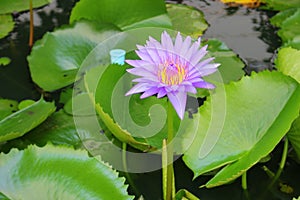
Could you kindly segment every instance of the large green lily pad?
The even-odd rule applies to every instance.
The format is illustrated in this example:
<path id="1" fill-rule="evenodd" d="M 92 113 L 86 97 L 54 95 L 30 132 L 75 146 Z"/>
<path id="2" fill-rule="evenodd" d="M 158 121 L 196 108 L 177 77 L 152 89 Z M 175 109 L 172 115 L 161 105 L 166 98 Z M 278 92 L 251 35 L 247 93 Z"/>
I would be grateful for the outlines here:
<path id="1" fill-rule="evenodd" d="M 242 174 L 262 158 L 272 151 L 289 129 L 293 121 L 299 115 L 300 101 L 300 88 L 298 83 L 291 78 L 279 72 L 273 72 L 265 71 L 257 74 L 254 74 L 250 77 L 245 77 L 240 81 L 225 85 L 225 97 L 223 90 L 218 87 L 215 92 L 208 99 L 200 109 L 200 116 L 198 132 L 190 148 L 188 149 L 183 158 L 188 167 L 192 169 L 196 177 L 204 173 L 223 166 L 227 165 L 210 180 L 205 186 L 212 187 L 227 183 L 233 180 Z"/>
<path id="2" fill-rule="evenodd" d="M 40 100 L 30 106 L 29 106 L 18 111 L 13 113 L 14 114 L 9 115 L 0 121 L 0 142 L 10 140 L 15 138 L 20 137 L 40 124 L 50 115 L 55 111 L 56 107 L 54 106 L 54 102 L 47 102 L 42 99 L 40 99 Z"/>
<path id="3" fill-rule="evenodd" d="M 155 96 L 144 99 L 140 99 L 139 95 L 125 96 L 125 94 L 132 86 L 132 79 L 135 78 L 125 71 L 129 66 L 127 64 L 123 66 L 116 65 L 102 66 L 92 69 L 85 75 L 85 79 L 88 92 L 90 92 L 95 102 L 97 112 L 109 130 L 120 140 L 127 143 L 136 148 L 146 151 L 152 150 L 153 148 L 161 148 L 163 139 L 166 138 L 167 131 L 166 118 L 166 109 L 167 105 L 166 98 L 158 99 Z M 190 119 L 187 112 L 183 121 L 180 120 L 174 111 L 174 134 L 183 132 L 188 126 L 192 126 L 196 123 L 195 119 Z M 180 152 L 182 150 L 178 148 L 176 151 Z"/>
<path id="4" fill-rule="evenodd" d="M 93 20 L 97 21 L 101 23 L 110 23 L 115 25 L 123 30 L 144 27 L 163 27 L 170 28 L 172 24 L 166 15 L 165 1 L 161 0 L 121 0 L 82 0 L 76 4 L 72 11 L 70 19 L 71 23 L 77 20 L 84 19 Z"/>
<path id="5" fill-rule="evenodd" d="M 300 68 L 300 50 L 295 49 L 288 47 L 287 48 L 283 48 L 278 52 L 278 56 L 275 62 L 278 69 L 278 70 L 287 75 L 290 76 L 296 80 L 300 83 L 300 72 L 299 74 Z M 300 117 L 298 117 L 293 123 L 291 128 L 287 135 L 294 149 L 297 154 L 299 159 L 300 159 Z"/>
<path id="6" fill-rule="evenodd" d="M 30 56 L 28 56 L 29 67 L 33 81 L 39 85 L 43 89 L 47 91 L 51 91 L 59 89 L 73 83 L 76 79 L 76 76 L 79 69 L 87 56 L 97 45 L 97 44 L 111 36 L 119 31 L 114 27 L 106 25 L 101 26 L 97 23 L 85 21 L 75 23 L 75 25 L 65 27 L 50 33 L 45 34 L 42 40 L 38 41 L 33 47 Z"/>
<path id="7" fill-rule="evenodd" d="M 104 76 L 101 82 L 99 80 L 103 75 L 107 67 L 103 66 L 91 69 L 85 76 L 85 80 L 88 93 L 90 93 L 91 97 L 94 98 L 96 108 L 97 112 L 105 124 L 110 130 L 120 141 L 128 143 L 134 147 L 142 150 L 146 150 L 150 148 L 148 144 L 144 142 L 140 142 L 133 138 L 131 134 L 127 131 L 122 128 L 117 122 L 115 122 L 112 116 L 111 98 L 114 87 L 120 78 L 125 72 L 125 68 L 118 65 L 112 65 L 111 68 L 114 72 L 112 76 Z M 128 82 L 125 84 L 128 85 Z"/>
<path id="8" fill-rule="evenodd" d="M 8 154 L 0 154 L 1 163 L 0 164 L 0 192 L 10 199 L 18 199 L 22 196 L 22 199 L 42 199 L 46 200 L 61 199 L 117 199 L 124 200 L 133 199 L 133 197 L 128 195 L 126 185 L 124 185 L 125 179 L 118 177 L 118 173 L 110 168 L 111 167 L 104 163 L 98 158 L 89 157 L 86 151 L 63 147 L 55 147 L 50 144 L 42 148 L 34 146 L 30 146 L 26 149 L 21 151 L 14 149 Z"/>

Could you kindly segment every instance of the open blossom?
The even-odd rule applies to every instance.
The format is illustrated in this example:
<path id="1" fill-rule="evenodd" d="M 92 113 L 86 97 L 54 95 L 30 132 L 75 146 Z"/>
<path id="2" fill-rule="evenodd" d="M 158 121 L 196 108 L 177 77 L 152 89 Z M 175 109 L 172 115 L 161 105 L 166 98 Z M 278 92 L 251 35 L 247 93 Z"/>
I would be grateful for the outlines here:
<path id="1" fill-rule="evenodd" d="M 183 119 L 187 100 L 187 93 L 197 93 L 196 88 L 202 88 L 213 89 L 214 85 L 203 80 L 201 77 L 214 73 L 219 65 L 211 62 L 214 58 L 201 59 L 207 54 L 207 45 L 202 47 L 200 45 L 201 39 L 199 38 L 196 42 L 192 43 L 192 39 L 188 36 L 184 40 L 179 32 L 175 39 L 174 43 L 169 35 L 166 31 L 161 34 L 161 43 L 150 36 L 145 46 L 137 45 L 136 53 L 142 60 L 125 60 L 128 64 L 135 67 L 127 70 L 130 73 L 140 77 L 133 80 L 133 81 L 138 83 L 128 91 L 126 95 L 143 92 L 140 98 L 145 98 L 157 94 L 158 99 L 166 95 L 172 104 L 180 118 Z"/>

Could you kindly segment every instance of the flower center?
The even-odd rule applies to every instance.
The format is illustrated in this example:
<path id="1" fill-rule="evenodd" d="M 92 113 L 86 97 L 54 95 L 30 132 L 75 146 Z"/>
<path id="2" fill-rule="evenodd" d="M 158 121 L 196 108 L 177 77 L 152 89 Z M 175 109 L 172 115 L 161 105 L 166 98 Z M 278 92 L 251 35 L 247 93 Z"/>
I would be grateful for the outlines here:
<path id="1" fill-rule="evenodd" d="M 171 62 L 165 62 L 159 66 L 160 70 L 158 72 L 158 76 L 161 82 L 167 85 L 177 85 L 181 83 L 186 77 L 186 70 L 185 66 L 183 66 L 177 63 Z"/>

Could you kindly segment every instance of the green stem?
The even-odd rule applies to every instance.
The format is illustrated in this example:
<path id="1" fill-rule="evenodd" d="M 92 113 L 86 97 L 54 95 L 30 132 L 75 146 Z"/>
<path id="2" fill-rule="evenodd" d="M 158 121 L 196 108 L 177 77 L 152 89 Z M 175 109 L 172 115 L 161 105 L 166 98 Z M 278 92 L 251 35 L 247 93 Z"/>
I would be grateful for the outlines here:
<path id="1" fill-rule="evenodd" d="M 250 196 L 248 191 L 247 180 L 247 171 L 245 171 L 242 175 L 242 188 L 244 192 L 244 196 L 246 200 L 250 200 Z"/>
<path id="2" fill-rule="evenodd" d="M 124 172 L 128 173 L 126 172 L 128 172 L 127 167 L 127 160 L 126 162 L 127 158 L 126 155 L 127 147 L 127 143 L 123 142 L 122 145 L 122 151 L 123 149 L 122 154 L 122 162 L 124 170 Z"/>
<path id="3" fill-rule="evenodd" d="M 259 199 L 266 199 L 267 193 L 268 195 L 267 191 L 270 191 L 273 187 L 275 183 L 279 180 L 280 183 L 281 181 L 280 182 L 279 178 L 285 165 L 288 152 L 288 140 L 289 139 L 285 138 L 284 143 L 283 152 L 282 154 L 280 163 L 279 168 L 275 174 L 265 166 L 263 166 L 263 169 L 272 180 L 270 184 L 268 185 L 267 190 L 263 193 L 261 198 Z"/>
<path id="4" fill-rule="evenodd" d="M 242 186 L 243 190 L 247 190 L 247 171 L 245 171 L 242 175 Z"/>
<path id="5" fill-rule="evenodd" d="M 288 152 L 288 141 L 287 136 L 284 141 L 284 144 L 283 151 L 280 163 L 279 168 L 276 173 L 273 179 L 268 188 L 272 188 L 275 183 L 279 178 L 283 170 L 285 165 Z"/>
<path id="6" fill-rule="evenodd" d="M 281 168 L 281 172 L 282 171 L 285 165 L 288 152 L 288 138 L 286 137 L 284 142 L 284 146 L 281 160 L 279 168 L 280 170 Z"/>
<path id="7" fill-rule="evenodd" d="M 168 163 L 167 152 L 167 144 L 166 139 L 163 139 L 162 148 L 162 178 L 163 194 L 163 199 L 166 200 L 167 196 L 167 171 L 168 171 L 167 167 Z"/>
<path id="8" fill-rule="evenodd" d="M 163 162 L 167 160 L 166 165 L 167 163 L 167 167 L 165 171 L 165 169 L 163 169 L 163 183 L 164 199 L 167 200 L 171 200 L 175 195 L 175 182 L 174 178 L 173 161 L 173 147 L 172 143 L 173 137 L 173 107 L 170 101 L 168 101 L 167 116 L 167 124 L 168 128 L 167 137 L 167 145 L 164 145 L 166 146 L 162 148 L 166 150 L 166 158 L 167 159 L 163 158 Z M 163 167 L 165 166 L 164 164 Z"/>

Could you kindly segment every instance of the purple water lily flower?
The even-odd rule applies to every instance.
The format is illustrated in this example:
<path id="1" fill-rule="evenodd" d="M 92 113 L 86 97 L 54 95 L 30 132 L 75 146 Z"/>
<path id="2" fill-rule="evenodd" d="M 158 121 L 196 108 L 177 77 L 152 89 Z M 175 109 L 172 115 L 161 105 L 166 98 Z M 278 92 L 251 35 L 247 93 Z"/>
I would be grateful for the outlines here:
<path id="1" fill-rule="evenodd" d="M 146 41 L 146 45 L 144 46 L 137 45 L 138 50 L 136 50 L 137 55 L 142 59 L 140 60 L 125 60 L 128 64 L 135 67 L 127 70 L 130 73 L 141 77 L 137 78 L 132 81 L 138 83 L 126 93 L 126 96 L 131 94 L 144 92 L 143 93 L 140 98 L 145 98 L 157 94 L 158 99 L 166 95 L 172 104 L 180 118 L 183 119 L 187 100 L 187 93 L 197 93 L 196 88 L 203 88 L 212 89 L 216 86 L 212 84 L 204 81 L 201 77 L 214 73 L 219 65 L 215 63 L 209 63 L 215 58 L 208 58 L 202 61 L 201 60 L 207 53 L 207 45 L 203 47 L 200 46 L 201 38 L 193 43 L 191 37 L 187 37 L 183 40 L 182 36 L 178 32 L 174 44 L 169 34 L 166 31 L 161 34 L 161 43 L 149 36 L 149 41 Z"/>

